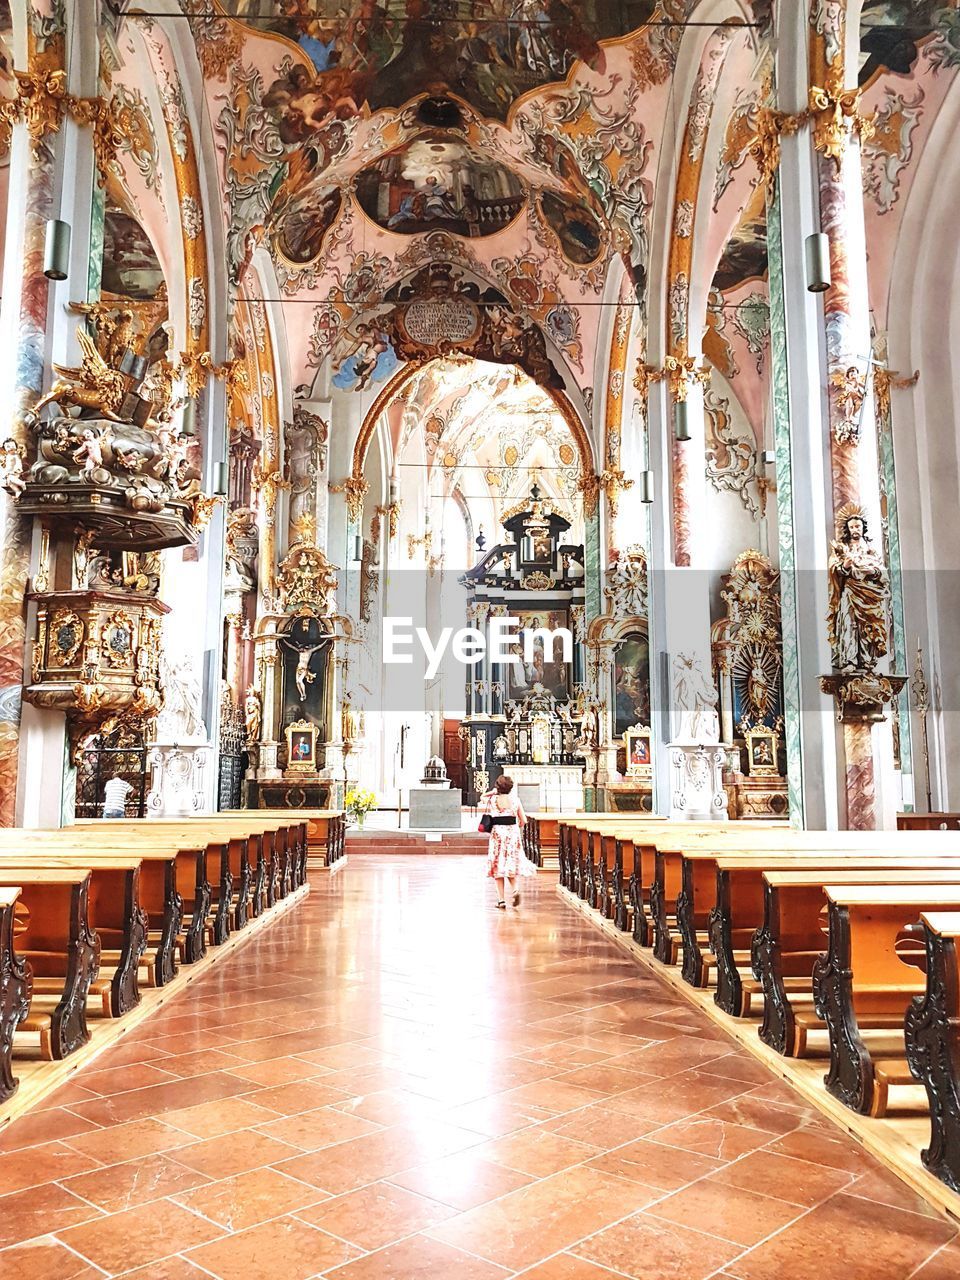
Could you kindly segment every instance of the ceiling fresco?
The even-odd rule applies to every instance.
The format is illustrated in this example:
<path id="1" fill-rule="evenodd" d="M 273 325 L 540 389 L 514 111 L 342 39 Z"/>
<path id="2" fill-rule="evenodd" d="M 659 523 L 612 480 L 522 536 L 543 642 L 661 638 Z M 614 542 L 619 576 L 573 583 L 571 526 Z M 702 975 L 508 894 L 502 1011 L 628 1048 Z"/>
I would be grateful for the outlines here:
<path id="1" fill-rule="evenodd" d="M 457 95 L 485 117 L 503 120 L 519 98 L 551 82 L 563 81 L 576 61 L 603 66 L 601 40 L 624 36 L 640 27 L 654 13 L 654 0 L 351 0 L 219 0 L 222 10 L 260 33 L 282 37 L 297 46 L 310 61 L 310 72 L 301 81 L 300 102 L 290 109 L 314 122 L 326 111 L 349 113 L 363 108 L 399 107 L 422 92 Z"/>
<path id="2" fill-rule="evenodd" d="M 121 210 L 107 210 L 104 221 L 104 236 L 102 282 L 104 292 L 134 300 L 154 300 L 164 292 L 165 286 L 162 268 L 150 238 L 136 219 Z"/>
<path id="3" fill-rule="evenodd" d="M 459 489 L 466 498 L 489 498 L 499 516 L 527 494 L 535 480 L 547 498 L 565 503 L 564 513 L 576 520 L 576 498 L 581 471 L 580 453 L 568 425 L 551 396 L 525 374 L 479 360 L 440 359 L 429 362 L 398 393 L 404 404 L 403 412 L 395 417 L 384 410 L 385 417 L 393 418 L 393 444 L 399 468 L 426 466 L 434 494 Z"/>
<path id="4" fill-rule="evenodd" d="M 464 237 L 481 237 L 495 234 L 509 225 L 526 206 L 525 187 L 514 173 L 456 137 L 434 132 L 419 137 L 386 154 L 358 174 L 354 182 L 358 201 L 365 214 L 384 229 L 408 236 L 439 228 Z M 602 242 L 598 236 L 594 258 L 599 255 Z"/>
<path id="5" fill-rule="evenodd" d="M 591 61 L 571 60 L 564 76 L 515 103 L 508 123 L 484 115 L 475 104 L 422 77 L 409 100 L 374 112 L 379 98 L 348 93 L 341 77 L 345 57 L 329 54 L 322 74 L 306 51 L 310 39 L 348 43 L 348 23 L 322 14 L 314 2 L 309 10 L 318 25 L 304 25 L 305 13 L 261 5 L 230 9 L 241 22 L 199 18 L 192 24 L 200 58 L 216 69 L 204 81 L 223 168 L 228 269 L 234 283 L 242 283 L 258 248 L 267 247 L 274 259 L 280 295 L 297 299 L 297 320 L 286 333 L 297 380 L 307 382 L 330 359 L 340 387 L 363 391 L 381 381 L 392 358 L 361 324 L 374 326 L 386 292 L 434 260 L 460 268 L 497 291 L 519 320 L 539 326 L 565 385 L 590 399 L 607 269 L 613 255 L 628 250 L 641 263 L 648 234 L 659 140 L 643 120 L 655 121 L 666 110 L 672 68 L 683 26 L 657 23 L 602 47 Z M 651 5 L 604 6 L 599 39 L 643 21 Z M 449 25 L 476 18 L 484 2 L 447 5 Z M 216 60 L 228 29 L 244 33 L 236 55 L 223 65 Z M 500 23 L 518 23 L 509 5 L 490 5 L 487 39 Z M 412 3 L 403 9 L 407 22 L 425 20 L 428 7 Z M 590 24 L 596 5 L 578 5 L 578 21 Z M 669 10 L 681 16 L 692 0 L 674 0 Z M 356 13 L 352 39 L 368 40 Z M 379 21 L 375 5 L 363 20 Z M 450 70 L 445 55 L 435 65 Z"/>

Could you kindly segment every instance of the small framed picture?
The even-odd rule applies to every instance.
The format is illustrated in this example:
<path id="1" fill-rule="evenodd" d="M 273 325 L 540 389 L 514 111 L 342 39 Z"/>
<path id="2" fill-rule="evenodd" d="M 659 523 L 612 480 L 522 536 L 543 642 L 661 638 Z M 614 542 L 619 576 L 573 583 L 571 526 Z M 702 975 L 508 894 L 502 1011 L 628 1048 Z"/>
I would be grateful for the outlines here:
<path id="1" fill-rule="evenodd" d="M 287 748 L 287 771 L 298 772 L 316 772 L 317 740 L 317 727 L 310 722 L 302 720 L 286 726 Z"/>
<path id="2" fill-rule="evenodd" d="M 778 759 L 779 734 L 763 726 L 746 730 L 744 737 L 747 745 L 748 773 L 752 776 L 775 776 L 779 774 Z"/>
<path id="3" fill-rule="evenodd" d="M 624 737 L 626 761 L 626 770 L 627 776 L 643 777 L 652 777 L 652 762 L 651 729 L 647 726 L 635 726 L 626 730 Z"/>

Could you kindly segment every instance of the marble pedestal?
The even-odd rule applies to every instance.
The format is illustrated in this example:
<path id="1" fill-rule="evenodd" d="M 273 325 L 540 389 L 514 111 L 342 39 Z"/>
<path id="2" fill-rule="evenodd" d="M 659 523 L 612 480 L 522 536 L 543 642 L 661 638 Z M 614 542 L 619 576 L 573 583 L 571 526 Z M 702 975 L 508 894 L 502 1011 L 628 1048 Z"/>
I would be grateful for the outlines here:
<path id="1" fill-rule="evenodd" d="M 145 801 L 145 810 L 148 818 L 161 818 L 189 816 L 208 809 L 205 794 L 205 771 L 212 750 L 205 744 L 157 744 L 150 750 L 151 786 Z"/>
<path id="2" fill-rule="evenodd" d="M 461 830 L 461 791 L 450 788 L 428 786 L 417 788 L 411 788 L 409 795 L 409 829 L 428 831 Z"/>
<path id="3" fill-rule="evenodd" d="M 727 755 L 726 749 L 716 744 L 674 743 L 669 745 L 671 767 L 671 820 L 697 822 L 724 821 L 728 819 L 727 798 L 723 783 L 723 770 Z"/>

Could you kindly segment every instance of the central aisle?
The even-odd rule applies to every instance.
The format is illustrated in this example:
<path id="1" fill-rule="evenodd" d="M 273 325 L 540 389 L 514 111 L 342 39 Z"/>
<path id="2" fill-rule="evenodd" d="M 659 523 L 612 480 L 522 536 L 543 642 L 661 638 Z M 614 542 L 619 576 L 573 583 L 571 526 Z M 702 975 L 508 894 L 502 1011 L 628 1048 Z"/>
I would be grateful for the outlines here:
<path id="1" fill-rule="evenodd" d="M 960 1271 L 955 1231 L 726 1038 L 558 900 L 552 876 L 530 882 L 520 911 L 496 912 L 479 857 L 355 858 L 335 877 L 315 877 L 310 897 L 65 1087 L 48 1110 L 24 1118 L 0 1140 L 0 1274 L 36 1280 L 133 1274 L 146 1280 L 307 1280 L 491 1280 L 521 1274 L 531 1280 L 702 1280 L 713 1275 L 749 1280 L 944 1280 Z"/>

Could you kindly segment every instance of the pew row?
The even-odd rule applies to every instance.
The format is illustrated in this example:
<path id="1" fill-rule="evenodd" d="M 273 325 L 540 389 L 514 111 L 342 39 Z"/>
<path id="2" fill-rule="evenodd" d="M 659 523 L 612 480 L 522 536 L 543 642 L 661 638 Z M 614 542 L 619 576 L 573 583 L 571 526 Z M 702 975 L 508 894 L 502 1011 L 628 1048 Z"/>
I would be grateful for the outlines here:
<path id="1" fill-rule="evenodd" d="M 960 1219 L 957 1178 L 960 1164 L 960 987 L 953 934 L 941 944 L 933 935 L 926 938 L 926 975 L 920 954 L 919 921 L 951 914 L 954 927 L 960 924 L 960 842 L 955 831 L 923 830 L 906 833 L 801 833 L 785 830 L 762 833 L 729 823 L 706 839 L 698 832 L 687 841 L 675 839 L 676 824 L 629 826 L 620 829 L 593 827 L 594 840 L 635 849 L 635 862 L 650 864 L 643 851 L 652 845 L 672 942 L 668 872 L 679 867 L 681 883 L 675 919 L 679 943 L 662 963 L 606 910 L 603 894 L 590 900 L 561 886 L 559 891 L 612 939 L 657 972 L 882 1159 L 940 1209 Z M 732 980 L 725 991 L 716 950 L 727 959 Z M 567 818 L 590 836 L 591 816 Z M 830 1066 L 825 1075 L 822 1056 L 829 1045 Z M 925 1088 L 930 1110 L 918 1111 L 923 1094 Z"/>
<path id="2" fill-rule="evenodd" d="M 229 946 L 235 935 L 248 935 L 307 890 L 297 883 L 305 872 L 303 824 L 289 819 L 234 822 L 183 820 L 166 826 L 120 820 L 49 830 L 0 830 L 0 961 L 4 978 L 0 995 L 0 1104 L 0 1127 L 63 1082 L 64 1074 L 101 1047 L 126 1030 Z M 267 903 L 267 876 L 261 906 L 255 906 L 254 849 L 262 866 L 273 856 L 277 862 L 272 909 Z M 206 877 L 209 854 L 218 871 L 219 898 Z M 26 1099 L 14 1073 L 14 1062 L 21 1077 L 30 1075 Z"/>
<path id="3" fill-rule="evenodd" d="M 898 813 L 897 820 L 897 826 L 899 830 L 951 830 L 955 831 L 960 830 L 960 813 L 950 812 L 911 813 Z"/>
<path id="4" fill-rule="evenodd" d="M 330 809 L 314 810 L 306 809 L 300 810 L 265 809 L 256 811 L 246 810 L 228 810 L 220 812 L 219 817 L 244 818 L 294 819 L 306 823 L 306 870 L 336 868 L 345 858 L 346 815 L 343 810 Z"/>

